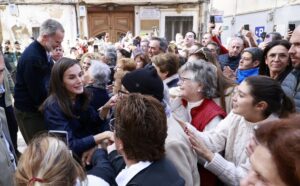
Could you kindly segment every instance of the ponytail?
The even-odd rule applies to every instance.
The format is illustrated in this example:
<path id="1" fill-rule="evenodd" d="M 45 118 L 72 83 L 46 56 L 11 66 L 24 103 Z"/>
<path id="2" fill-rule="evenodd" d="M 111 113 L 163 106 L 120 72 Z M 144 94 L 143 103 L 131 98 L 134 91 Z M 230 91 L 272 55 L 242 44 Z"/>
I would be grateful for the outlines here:
<path id="1" fill-rule="evenodd" d="M 294 113 L 296 112 L 295 107 L 294 101 L 290 98 L 283 92 L 282 96 L 281 107 L 278 114 L 280 118 L 285 118 L 289 116 L 289 114 Z"/>
<path id="2" fill-rule="evenodd" d="M 261 75 L 257 76 L 251 76 L 246 78 L 245 80 L 250 87 L 250 94 L 253 96 L 255 104 L 261 101 L 265 101 L 268 105 L 266 109 L 265 109 L 263 113 L 265 117 L 267 117 L 273 113 L 278 114 L 278 116 L 282 118 L 286 117 L 291 113 L 295 112 L 295 106 L 293 102 L 290 98 L 286 96 L 279 82 L 269 77 L 265 76 L 259 76 Z"/>

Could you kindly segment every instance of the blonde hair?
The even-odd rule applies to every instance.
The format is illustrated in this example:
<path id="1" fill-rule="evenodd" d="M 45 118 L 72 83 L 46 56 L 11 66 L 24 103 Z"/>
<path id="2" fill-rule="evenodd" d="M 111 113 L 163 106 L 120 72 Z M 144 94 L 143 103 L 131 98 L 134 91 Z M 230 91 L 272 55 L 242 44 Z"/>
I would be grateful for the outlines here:
<path id="1" fill-rule="evenodd" d="M 68 148 L 64 143 L 64 142 L 55 137 L 51 137 L 46 134 L 42 134 L 33 140 L 29 145 L 21 157 L 18 164 L 17 170 L 15 176 L 15 181 L 17 186 L 26 186 L 30 185 L 35 186 L 53 185 L 58 186 L 62 186 L 75 185 L 77 178 L 81 181 L 85 180 L 86 176 L 84 172 L 79 163 L 76 162 L 73 158 Z M 35 180 L 40 179 L 37 181 Z"/>
<path id="2" fill-rule="evenodd" d="M 79 62 L 81 66 L 83 66 L 83 62 L 85 58 L 90 58 L 92 60 L 101 60 L 101 55 L 99 53 L 93 52 L 95 53 L 86 53 L 82 55 L 80 62 Z"/>
<path id="3" fill-rule="evenodd" d="M 119 66 L 123 69 L 121 70 L 128 71 L 132 71 L 136 69 L 136 63 L 133 59 L 129 58 L 122 58 L 117 61 L 117 65 L 121 65 Z"/>
<path id="4" fill-rule="evenodd" d="M 114 96 L 116 94 L 117 94 L 119 90 L 121 90 L 122 85 L 121 81 L 124 76 L 131 71 L 118 70 L 120 71 L 116 71 L 114 75 L 113 91 Z"/>

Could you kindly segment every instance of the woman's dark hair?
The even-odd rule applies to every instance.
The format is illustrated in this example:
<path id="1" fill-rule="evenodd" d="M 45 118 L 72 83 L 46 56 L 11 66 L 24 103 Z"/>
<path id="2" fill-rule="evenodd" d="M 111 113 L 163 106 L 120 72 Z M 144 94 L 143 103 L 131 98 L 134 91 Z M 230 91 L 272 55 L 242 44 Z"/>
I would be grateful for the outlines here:
<path id="1" fill-rule="evenodd" d="M 126 58 L 130 58 L 131 57 L 131 53 L 133 52 L 129 51 L 128 51 L 124 49 L 119 49 L 119 52 Z"/>
<path id="2" fill-rule="evenodd" d="M 140 53 L 134 56 L 134 60 L 138 57 L 140 57 L 141 62 L 142 60 L 143 66 L 144 67 L 151 62 L 151 61 L 148 55 L 147 55 L 143 53 Z"/>
<path id="3" fill-rule="evenodd" d="M 288 41 L 284 40 L 275 40 L 269 43 L 268 43 L 263 52 L 264 61 L 265 60 L 266 60 L 268 53 L 273 47 L 280 45 L 284 47 L 288 50 L 290 49 L 291 45 Z M 290 58 L 289 59 L 289 64 L 286 68 L 276 79 L 277 81 L 282 82 L 290 71 L 293 69 L 292 64 Z M 264 62 L 262 63 L 260 63 L 259 70 L 259 74 L 262 75 L 270 76 L 270 72 L 268 67 L 266 63 Z"/>
<path id="4" fill-rule="evenodd" d="M 277 168 L 279 176 L 283 182 L 287 185 L 293 186 L 300 185 L 300 158 L 299 160 L 300 152 L 300 115 L 295 115 L 285 119 L 275 120 L 269 121 L 260 126 L 255 132 L 256 139 L 260 144 L 268 149 Z"/>
<path id="5" fill-rule="evenodd" d="M 133 40 L 133 45 L 137 47 L 139 47 L 140 46 L 141 38 L 140 36 L 136 36 Z"/>
<path id="6" fill-rule="evenodd" d="M 265 38 L 270 38 L 271 36 L 271 41 L 280 40 L 282 40 L 282 35 L 278 32 L 271 32 L 267 34 Z"/>
<path id="7" fill-rule="evenodd" d="M 294 113 L 295 111 L 295 106 L 293 101 L 288 97 L 287 97 L 282 89 L 280 83 L 275 80 L 269 77 L 265 76 L 251 76 L 247 78 L 246 77 L 245 81 L 250 87 L 250 94 L 253 96 L 254 100 L 254 104 L 256 104 L 260 102 L 260 101 L 264 101 L 268 104 L 266 109 L 263 114 L 267 118 L 270 114 L 274 113 L 278 114 L 279 117 L 287 117 L 290 113 Z"/>
<path id="8" fill-rule="evenodd" d="M 151 96 L 147 96 L 136 93 L 130 93 L 132 94 L 125 95 L 120 99 L 116 106 L 115 134 L 123 143 L 123 149 L 128 159 L 139 161 L 156 161 L 164 157 L 165 150 L 164 146 L 167 133 L 167 124 L 166 115 L 163 107 L 161 103 L 155 98 Z"/>
<path id="9" fill-rule="evenodd" d="M 51 104 L 56 101 L 57 101 L 59 106 L 62 110 L 62 112 L 67 116 L 65 117 L 74 118 L 78 117 L 76 116 L 72 113 L 72 101 L 64 85 L 63 78 L 65 71 L 66 71 L 71 67 L 75 65 L 80 65 L 77 61 L 72 59 L 63 57 L 53 66 L 51 73 L 50 83 L 49 96 L 45 101 L 40 108 L 41 111 L 43 111 L 46 105 Z M 89 103 L 89 96 L 85 89 L 83 93 L 83 94 L 78 95 L 78 98 L 81 103 L 83 103 L 81 106 L 81 110 L 85 110 L 87 107 Z"/>

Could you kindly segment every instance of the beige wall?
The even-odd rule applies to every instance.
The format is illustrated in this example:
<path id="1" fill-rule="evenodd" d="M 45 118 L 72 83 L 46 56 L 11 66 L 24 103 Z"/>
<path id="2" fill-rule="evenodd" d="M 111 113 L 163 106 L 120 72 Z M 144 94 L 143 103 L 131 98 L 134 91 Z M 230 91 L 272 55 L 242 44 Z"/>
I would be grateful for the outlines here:
<path id="1" fill-rule="evenodd" d="M 0 9 L 0 20 L 2 27 L 1 32 L 2 30 L 2 36 L 4 40 L 9 39 L 12 41 L 19 40 L 22 44 L 26 45 L 31 42 L 32 30 L 33 27 L 40 27 L 41 23 L 47 19 L 51 18 L 57 20 L 63 24 L 65 31 L 65 38 L 63 44 L 64 47 L 68 47 L 68 45 L 75 41 L 77 33 L 76 32 L 76 21 L 75 10 L 74 6 L 70 5 L 17 5 L 17 15 L 12 15 L 9 10 L 7 6 L 5 6 L 5 9 Z"/>
<path id="2" fill-rule="evenodd" d="M 126 4 L 144 4 L 150 2 L 153 4 L 158 4 L 170 3 L 174 4 L 179 3 L 192 3 L 190 2 L 196 3 L 199 1 L 197 0 L 153 0 L 149 1 L 135 0 L 125 0 L 127 1 L 121 0 L 83 0 L 88 4 L 94 4 L 109 3 Z"/>
<path id="3" fill-rule="evenodd" d="M 272 9 L 276 7 L 281 7 L 286 5 L 290 5 L 300 3 L 300 0 L 211 0 L 211 4 L 210 7 L 215 9 L 224 11 L 224 16 L 228 16 L 233 15 L 260 11 L 268 9 Z"/>

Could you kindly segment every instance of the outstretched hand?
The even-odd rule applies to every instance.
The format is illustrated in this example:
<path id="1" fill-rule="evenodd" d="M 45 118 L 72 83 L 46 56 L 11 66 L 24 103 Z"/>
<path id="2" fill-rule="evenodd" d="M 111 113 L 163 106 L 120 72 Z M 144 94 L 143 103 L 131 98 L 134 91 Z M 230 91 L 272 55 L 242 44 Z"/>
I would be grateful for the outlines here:
<path id="1" fill-rule="evenodd" d="M 196 151 L 197 154 L 205 159 L 209 162 L 213 159 L 214 155 L 215 154 L 211 152 L 204 143 L 202 139 L 197 137 L 194 132 L 193 132 L 188 129 L 186 131 L 187 135 L 188 133 L 190 143 L 191 143 L 192 148 Z"/>

